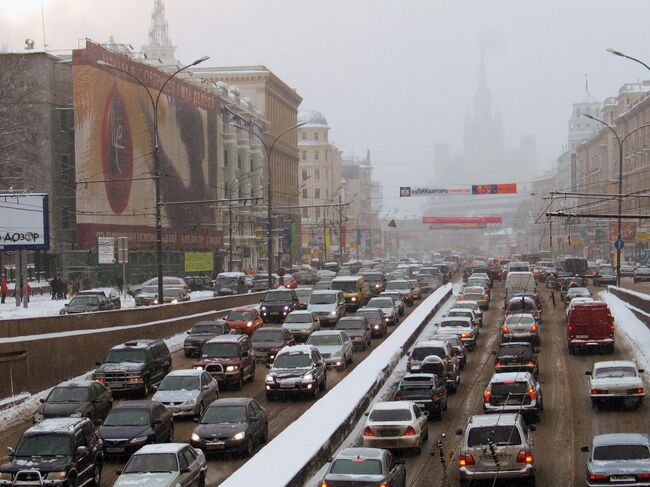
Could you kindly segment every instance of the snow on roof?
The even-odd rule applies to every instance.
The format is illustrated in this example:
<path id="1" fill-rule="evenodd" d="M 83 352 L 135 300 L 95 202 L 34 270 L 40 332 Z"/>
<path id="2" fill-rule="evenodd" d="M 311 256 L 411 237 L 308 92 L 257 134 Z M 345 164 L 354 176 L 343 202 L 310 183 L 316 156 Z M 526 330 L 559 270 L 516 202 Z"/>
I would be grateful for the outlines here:
<path id="1" fill-rule="evenodd" d="M 518 371 L 520 372 L 510 372 L 494 373 L 490 382 L 492 383 L 509 381 L 528 380 L 533 375 L 529 372 Z"/>
<path id="2" fill-rule="evenodd" d="M 641 433 L 612 433 L 610 434 L 603 434 L 594 436 L 593 441 L 594 447 L 606 445 L 619 444 L 633 444 L 650 445 L 650 435 Z"/>
<path id="3" fill-rule="evenodd" d="M 433 340 L 429 340 L 417 342 L 414 348 L 427 347 L 444 347 L 446 343 L 445 341 L 437 339 L 431 339 Z"/>
<path id="4" fill-rule="evenodd" d="M 146 445 L 139 449 L 135 454 L 155 454 L 170 453 L 175 454 L 188 445 L 185 443 L 161 443 L 157 444 L 152 444 Z"/>
<path id="5" fill-rule="evenodd" d="M 63 417 L 61 418 L 53 418 L 45 419 L 39 423 L 29 428 L 28 432 L 41 432 L 64 431 L 73 431 L 76 425 L 88 418 L 79 418 Z"/>
<path id="6" fill-rule="evenodd" d="M 310 109 L 301 109 L 298 113 L 298 123 L 305 123 L 311 126 L 318 126 L 327 127 L 328 123 L 326 119 L 322 113 L 316 110 Z"/>
<path id="7" fill-rule="evenodd" d="M 278 354 L 278 356 L 280 355 L 296 353 L 311 353 L 312 349 L 314 349 L 313 345 L 299 344 L 301 345 L 288 346 L 284 347 Z"/>
<path id="8" fill-rule="evenodd" d="M 486 426 L 507 425 L 511 425 L 515 422 L 518 415 L 517 413 L 503 413 L 499 414 L 491 414 L 475 415 L 470 417 L 469 426 Z"/>
<path id="9" fill-rule="evenodd" d="M 410 401 L 388 401 L 386 402 L 378 402 L 373 405 L 372 410 L 385 410 L 406 409 L 410 409 L 412 402 Z"/>
<path id="10" fill-rule="evenodd" d="M 203 372 L 202 370 L 190 369 L 179 369 L 177 370 L 173 370 L 168 373 L 167 376 L 198 376 L 202 374 Z"/>
<path id="11" fill-rule="evenodd" d="M 636 368 L 636 364 L 632 361 L 620 360 L 616 360 L 612 361 L 603 361 L 594 363 L 594 368 L 596 369 L 610 367 L 629 367 Z"/>

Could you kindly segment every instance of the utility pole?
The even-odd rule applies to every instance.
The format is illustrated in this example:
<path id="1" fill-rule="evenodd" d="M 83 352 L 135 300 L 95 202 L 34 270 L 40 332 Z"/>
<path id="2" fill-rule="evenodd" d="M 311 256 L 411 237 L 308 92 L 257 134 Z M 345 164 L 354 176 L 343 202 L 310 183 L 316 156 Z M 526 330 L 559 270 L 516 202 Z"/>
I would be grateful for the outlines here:
<path id="1" fill-rule="evenodd" d="M 342 231 L 343 225 L 342 202 L 342 196 L 343 195 L 339 194 L 339 205 L 338 209 L 339 217 L 339 265 L 342 266 L 343 262 L 343 235 Z"/>
<path id="2" fill-rule="evenodd" d="M 551 259 L 553 259 L 553 242 L 552 225 L 552 221 L 553 220 L 549 219 L 549 245 L 550 249 Z"/>
<path id="3" fill-rule="evenodd" d="M 360 256 L 360 252 L 359 250 L 361 238 L 360 236 L 359 223 L 358 215 L 357 213 L 356 222 L 356 260 L 359 261 Z"/>
<path id="4" fill-rule="evenodd" d="M 324 248 L 323 257 L 323 266 L 327 259 L 327 221 L 325 217 L 323 217 L 323 250 Z"/>
<path id="5" fill-rule="evenodd" d="M 232 216 L 233 215 L 232 208 L 232 201 L 228 201 L 228 219 L 229 245 L 228 252 L 229 256 L 228 265 L 228 272 L 232 272 L 233 258 L 233 242 L 232 237 L 233 239 Z M 232 200 L 232 185 L 229 189 L 229 199 Z"/>

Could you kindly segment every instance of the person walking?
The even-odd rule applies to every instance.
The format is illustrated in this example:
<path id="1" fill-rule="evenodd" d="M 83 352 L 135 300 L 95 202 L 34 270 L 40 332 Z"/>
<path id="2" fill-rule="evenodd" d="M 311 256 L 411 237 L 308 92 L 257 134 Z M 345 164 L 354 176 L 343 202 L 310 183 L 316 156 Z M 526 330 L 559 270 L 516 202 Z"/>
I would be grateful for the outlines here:
<path id="1" fill-rule="evenodd" d="M 8 288 L 6 276 L 2 276 L 2 281 L 0 285 L 1 303 L 4 304 L 5 302 L 6 297 L 8 293 Z"/>
<path id="2" fill-rule="evenodd" d="M 124 294 L 123 293 L 124 279 L 123 281 L 122 277 L 117 277 L 116 280 L 116 285 L 118 289 L 120 295 Z"/>
<path id="3" fill-rule="evenodd" d="M 555 294 L 553 289 L 551 289 L 551 298 L 553 305 L 554 309 L 556 309 L 556 305 Z"/>

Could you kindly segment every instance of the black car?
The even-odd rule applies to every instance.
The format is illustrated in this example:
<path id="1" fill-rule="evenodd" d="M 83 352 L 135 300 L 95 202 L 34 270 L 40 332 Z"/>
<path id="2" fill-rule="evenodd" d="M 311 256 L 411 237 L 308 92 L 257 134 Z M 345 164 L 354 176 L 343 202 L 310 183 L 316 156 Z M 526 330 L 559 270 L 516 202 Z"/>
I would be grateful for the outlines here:
<path id="1" fill-rule="evenodd" d="M 365 351 L 371 344 L 372 330 L 368 319 L 364 316 L 351 316 L 341 318 L 335 326 L 334 330 L 341 330 L 345 331 L 352 341 L 355 350 L 361 350 Z"/>
<path id="2" fill-rule="evenodd" d="M 371 327 L 372 333 L 372 337 L 380 337 L 384 336 L 387 332 L 387 326 L 386 317 L 383 311 L 379 308 L 371 308 L 363 307 L 356 311 L 355 315 L 360 316 L 364 316 L 369 322 Z"/>
<path id="3" fill-rule="evenodd" d="M 240 453 L 247 457 L 252 456 L 256 445 L 266 443 L 268 436 L 268 418 L 266 412 L 253 398 L 229 398 L 213 401 L 197 422 L 199 423 L 192 434 L 190 441 L 191 445 L 202 450 L 207 454 L 212 454 L 230 452 Z"/>
<path id="4" fill-rule="evenodd" d="M 105 418 L 112 406 L 112 397 L 111 392 L 104 384 L 94 381 L 81 380 L 64 382 L 52 388 L 47 397 L 41 400 L 41 404 L 34 414 L 34 422 L 39 422 L 47 418 L 64 417 L 85 417 L 97 424 Z"/>
<path id="5" fill-rule="evenodd" d="M 186 357 L 199 356 L 203 345 L 209 340 L 219 335 L 230 334 L 231 330 L 226 320 L 220 319 L 215 320 L 198 322 L 187 332 L 188 336 L 185 338 L 183 348 Z"/>
<path id="6" fill-rule="evenodd" d="M 538 358 L 532 343 L 528 342 L 507 342 L 500 345 L 498 350 L 491 353 L 496 354 L 495 365 L 495 372 L 531 372 L 536 378 L 539 370 Z"/>
<path id="7" fill-rule="evenodd" d="M 443 411 L 447 410 L 447 385 L 445 380 L 439 380 L 435 374 L 421 373 L 407 373 L 400 381 L 395 392 L 394 399 L 398 401 L 403 400 L 412 401 L 419 405 L 421 409 L 428 411 L 430 417 L 442 418 Z"/>
<path id="8" fill-rule="evenodd" d="M 253 333 L 251 339 L 256 361 L 260 361 L 269 364 L 273 363 L 278 352 L 286 346 L 290 346 L 295 345 L 295 339 L 292 333 L 288 330 L 284 328 L 279 328 L 265 327 L 259 329 Z"/>
<path id="9" fill-rule="evenodd" d="M 268 274 L 255 274 L 253 277 L 253 282 L 251 292 L 259 292 L 268 290 Z M 272 274 L 272 288 L 276 284 L 278 280 L 276 276 Z"/>
<path id="10" fill-rule="evenodd" d="M 260 310 L 264 322 L 278 321 L 282 322 L 291 311 L 302 309 L 301 308 L 300 302 L 295 290 L 287 289 L 276 289 L 268 291 L 260 303 Z"/>
<path id="11" fill-rule="evenodd" d="M 156 401 L 125 401 L 115 406 L 109 413 L 99 430 L 99 436 L 102 441 L 104 456 L 129 456 L 146 444 L 157 443 L 174 442 L 174 426 L 172 412 L 161 403 Z"/>
<path id="12" fill-rule="evenodd" d="M 0 486 L 27 485 L 72 486 L 91 484 L 100 485 L 103 458 L 100 441 L 98 439 L 92 422 L 86 418 L 51 418 L 34 425 L 24 432 L 15 450 L 8 447 L 7 452 L 12 460 L 0 467 Z M 46 479 L 51 482 L 43 484 L 41 478 Z"/>
<path id="13" fill-rule="evenodd" d="M 370 284 L 372 296 L 376 296 L 385 290 L 386 281 L 383 272 L 378 272 L 373 271 L 361 273 L 364 278 L 365 282 Z"/>
<path id="14" fill-rule="evenodd" d="M 78 295 L 73 297 L 68 304 L 64 305 L 64 307 L 60 312 L 60 314 L 73 314 L 93 312 L 115 310 L 115 305 L 103 294 L 89 294 L 87 295 Z"/>
<path id="15" fill-rule="evenodd" d="M 297 345 L 283 348 L 276 357 L 265 379 L 266 399 L 271 401 L 280 396 L 285 396 L 289 394 L 308 394 L 317 399 L 321 391 L 325 391 L 327 386 L 326 363 L 316 348 L 311 345 Z"/>
<path id="16" fill-rule="evenodd" d="M 151 391 L 151 386 L 159 383 L 172 368 L 172 358 L 168 346 L 161 340 L 142 339 L 129 341 L 111 348 L 101 362 L 97 362 L 98 367 L 92 375 L 92 379 L 105 384 L 113 391 L 137 391 L 144 397 L 148 396 Z"/>
<path id="17" fill-rule="evenodd" d="M 406 472 L 404 460 L 398 459 L 389 450 L 374 448 L 345 448 L 336 455 L 331 461 L 320 484 L 324 486 L 349 487 L 373 487 L 377 486 L 398 487 L 406 487 Z"/>
<path id="18" fill-rule="evenodd" d="M 98 288 L 79 291 L 76 296 L 93 295 L 99 295 L 103 296 L 107 299 L 112 303 L 113 303 L 114 309 L 121 309 L 121 302 L 120 293 L 117 289 L 108 287 L 104 287 L 102 288 Z"/>

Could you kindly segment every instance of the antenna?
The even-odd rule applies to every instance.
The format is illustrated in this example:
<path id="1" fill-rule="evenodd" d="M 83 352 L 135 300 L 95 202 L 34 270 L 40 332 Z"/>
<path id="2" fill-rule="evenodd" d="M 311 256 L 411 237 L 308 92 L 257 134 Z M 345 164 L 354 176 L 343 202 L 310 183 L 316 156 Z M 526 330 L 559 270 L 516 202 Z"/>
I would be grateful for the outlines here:
<path id="1" fill-rule="evenodd" d="M 47 45 L 46 43 L 45 32 L 44 10 L 43 4 L 43 0 L 41 0 L 41 11 L 42 27 L 43 45 L 43 49 L 46 49 Z"/>

